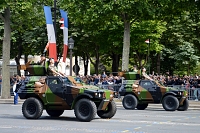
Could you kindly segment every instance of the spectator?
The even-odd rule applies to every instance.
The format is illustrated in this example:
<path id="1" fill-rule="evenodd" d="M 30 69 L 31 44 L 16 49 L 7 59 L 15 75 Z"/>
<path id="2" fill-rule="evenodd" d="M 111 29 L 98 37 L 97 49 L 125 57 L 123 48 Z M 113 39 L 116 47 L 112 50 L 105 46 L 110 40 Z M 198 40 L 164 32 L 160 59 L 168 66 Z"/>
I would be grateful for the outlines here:
<path id="1" fill-rule="evenodd" d="M 100 80 L 101 76 L 102 75 L 97 75 L 99 76 L 95 76 L 94 83 L 94 85 L 97 85 Z"/>
<path id="2" fill-rule="evenodd" d="M 17 85 L 21 82 L 21 78 L 18 74 L 16 77 L 16 80 L 13 86 L 14 99 L 14 103 L 15 105 L 18 104 L 18 93 L 16 91 Z"/>
<path id="3" fill-rule="evenodd" d="M 106 74 L 105 72 L 105 70 L 102 75 L 103 78 L 108 76 Z"/>

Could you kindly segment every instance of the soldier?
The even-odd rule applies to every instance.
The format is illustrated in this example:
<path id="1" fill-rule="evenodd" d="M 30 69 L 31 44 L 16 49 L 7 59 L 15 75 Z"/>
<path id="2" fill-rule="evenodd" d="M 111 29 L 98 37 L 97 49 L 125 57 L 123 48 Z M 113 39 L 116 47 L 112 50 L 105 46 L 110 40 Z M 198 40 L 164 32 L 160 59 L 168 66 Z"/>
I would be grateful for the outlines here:
<path id="1" fill-rule="evenodd" d="M 48 70 L 48 75 L 51 76 L 65 76 L 65 74 L 64 74 L 60 72 L 59 73 L 55 65 L 54 66 L 55 61 L 54 63 L 54 58 L 50 58 L 49 61 L 50 65 L 49 63 Z"/>
<path id="2" fill-rule="evenodd" d="M 41 58 L 40 61 L 39 61 L 35 64 L 39 65 L 43 65 L 44 67 L 46 59 L 46 58 L 44 54 L 43 54 L 39 57 Z"/>
<path id="3" fill-rule="evenodd" d="M 146 74 L 146 68 L 143 67 L 142 70 L 142 74 L 143 78 L 151 80 L 154 80 Z"/>

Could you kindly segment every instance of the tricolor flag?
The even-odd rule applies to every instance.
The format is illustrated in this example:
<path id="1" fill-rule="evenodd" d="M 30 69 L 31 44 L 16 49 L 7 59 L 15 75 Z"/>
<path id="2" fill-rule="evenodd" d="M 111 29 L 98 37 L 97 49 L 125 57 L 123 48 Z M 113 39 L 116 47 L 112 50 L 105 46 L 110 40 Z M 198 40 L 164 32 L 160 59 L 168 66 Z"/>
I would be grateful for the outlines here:
<path id="1" fill-rule="evenodd" d="M 61 20 L 58 22 L 61 23 L 60 29 L 64 29 L 64 19 L 62 17 Z"/>
<path id="2" fill-rule="evenodd" d="M 68 17 L 66 12 L 60 9 L 61 17 L 62 17 L 64 21 L 63 34 L 64 47 L 63 50 L 63 62 L 67 61 L 66 60 L 67 53 L 68 49 Z"/>
<path id="3" fill-rule="evenodd" d="M 150 39 L 148 39 L 144 42 L 146 43 L 150 43 Z"/>
<path id="4" fill-rule="evenodd" d="M 48 39 L 49 47 L 48 45 L 49 49 L 49 58 L 54 58 L 54 59 L 57 63 L 57 52 L 56 41 L 55 32 L 53 24 L 51 11 L 51 7 L 47 6 L 44 6 L 44 10 L 46 21 L 47 29 Z"/>

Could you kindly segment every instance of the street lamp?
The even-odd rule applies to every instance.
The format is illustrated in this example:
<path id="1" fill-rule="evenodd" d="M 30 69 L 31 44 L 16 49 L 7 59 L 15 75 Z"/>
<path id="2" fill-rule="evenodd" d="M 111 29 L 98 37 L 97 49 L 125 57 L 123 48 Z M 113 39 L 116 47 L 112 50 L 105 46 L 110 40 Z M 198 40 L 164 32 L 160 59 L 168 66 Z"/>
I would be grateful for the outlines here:
<path id="1" fill-rule="evenodd" d="M 70 37 L 70 39 L 68 41 L 68 47 L 70 50 L 70 76 L 72 76 L 72 51 L 74 48 L 74 41 L 72 37 Z"/>

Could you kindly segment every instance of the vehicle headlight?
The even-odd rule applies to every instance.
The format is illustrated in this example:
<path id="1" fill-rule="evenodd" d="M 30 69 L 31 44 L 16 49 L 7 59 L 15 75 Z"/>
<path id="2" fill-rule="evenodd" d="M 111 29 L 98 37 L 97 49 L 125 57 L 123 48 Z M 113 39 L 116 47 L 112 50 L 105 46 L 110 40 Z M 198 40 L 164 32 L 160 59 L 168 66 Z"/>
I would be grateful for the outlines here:
<path id="1" fill-rule="evenodd" d="M 95 93 L 95 96 L 100 97 L 103 95 L 100 93 Z"/>
<path id="2" fill-rule="evenodd" d="M 111 99 L 114 95 L 112 94 L 110 94 Z"/>

